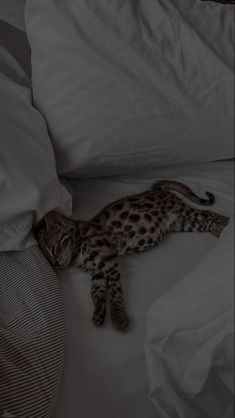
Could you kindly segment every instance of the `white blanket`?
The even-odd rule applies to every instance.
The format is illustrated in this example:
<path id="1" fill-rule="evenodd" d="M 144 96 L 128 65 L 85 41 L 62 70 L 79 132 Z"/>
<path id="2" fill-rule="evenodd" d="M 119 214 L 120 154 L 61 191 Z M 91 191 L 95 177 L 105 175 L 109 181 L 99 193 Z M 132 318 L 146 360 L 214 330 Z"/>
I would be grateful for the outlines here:
<path id="1" fill-rule="evenodd" d="M 150 385 L 150 396 L 161 418 L 224 418 L 232 417 L 233 410 L 232 405 L 234 389 L 233 380 L 234 287 L 234 220 L 232 219 L 215 247 L 196 268 L 166 294 L 155 302 L 150 308 L 147 319 L 147 334 L 145 348 Z"/>

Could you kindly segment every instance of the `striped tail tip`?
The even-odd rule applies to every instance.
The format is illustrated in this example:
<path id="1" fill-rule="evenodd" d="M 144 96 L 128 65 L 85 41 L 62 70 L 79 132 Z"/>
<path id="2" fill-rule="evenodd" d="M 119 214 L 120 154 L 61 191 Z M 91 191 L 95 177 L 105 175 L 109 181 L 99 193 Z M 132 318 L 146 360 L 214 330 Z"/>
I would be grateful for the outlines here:
<path id="1" fill-rule="evenodd" d="M 202 200 L 204 204 L 208 205 L 212 205 L 215 201 L 215 197 L 212 193 L 208 192 L 205 192 L 206 196 L 207 194 L 208 200 L 202 199 L 200 200 Z"/>

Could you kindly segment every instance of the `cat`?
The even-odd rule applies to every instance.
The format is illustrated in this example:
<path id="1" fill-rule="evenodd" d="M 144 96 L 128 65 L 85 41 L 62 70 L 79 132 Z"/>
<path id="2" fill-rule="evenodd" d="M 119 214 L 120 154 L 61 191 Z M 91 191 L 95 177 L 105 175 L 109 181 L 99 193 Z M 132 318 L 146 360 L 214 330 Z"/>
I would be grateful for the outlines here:
<path id="1" fill-rule="evenodd" d="M 60 213 L 56 211 L 49 212 L 35 229 L 35 236 L 42 251 L 55 268 L 64 268 L 74 263 L 85 271 L 90 273 L 92 281 L 91 294 L 94 305 L 93 321 L 96 326 L 100 326 L 104 323 L 106 312 L 106 303 L 107 289 L 109 290 L 111 319 L 114 327 L 124 332 L 129 326 L 129 318 L 126 311 L 124 294 L 120 278 L 118 263 L 118 257 L 128 253 L 144 251 L 158 244 L 169 231 L 211 232 L 217 239 L 228 222 L 229 218 L 211 211 L 192 208 L 173 192 L 178 192 L 190 200 L 201 205 L 212 205 L 214 201 L 214 195 L 206 191 L 207 199 L 200 198 L 192 192 L 190 188 L 180 182 L 168 180 L 163 180 L 153 184 L 151 190 L 121 199 L 108 205 L 98 214 L 89 221 L 78 221 L 66 218 Z"/>

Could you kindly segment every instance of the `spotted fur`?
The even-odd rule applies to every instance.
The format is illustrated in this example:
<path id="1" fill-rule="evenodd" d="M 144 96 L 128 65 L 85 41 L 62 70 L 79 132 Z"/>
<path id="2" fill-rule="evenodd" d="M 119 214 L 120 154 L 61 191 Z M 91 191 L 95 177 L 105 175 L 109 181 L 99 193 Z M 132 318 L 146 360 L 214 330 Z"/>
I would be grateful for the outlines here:
<path id="1" fill-rule="evenodd" d="M 215 197 L 210 193 L 206 192 L 208 199 L 199 198 L 185 185 L 175 181 L 163 180 L 153 185 L 151 190 L 143 193 L 121 199 L 108 205 L 98 214 L 89 221 L 77 221 L 66 218 L 61 214 L 54 211 L 50 212 L 44 217 L 43 221 L 35 230 L 36 237 L 42 250 L 54 267 L 61 268 L 74 264 L 80 267 L 91 275 L 92 282 L 91 293 L 94 305 L 93 322 L 98 326 L 103 324 L 106 313 L 107 290 L 109 291 L 110 303 L 110 312 L 113 325 L 120 330 L 126 330 L 129 324 L 129 319 L 126 311 L 124 294 L 120 278 L 118 263 L 118 257 L 128 253 L 143 251 L 155 246 L 171 231 L 202 232 L 209 232 L 218 238 L 223 229 L 228 224 L 228 218 L 209 210 L 203 210 L 191 207 L 177 195 L 173 192 L 180 193 L 190 200 L 201 205 L 212 205 Z"/>

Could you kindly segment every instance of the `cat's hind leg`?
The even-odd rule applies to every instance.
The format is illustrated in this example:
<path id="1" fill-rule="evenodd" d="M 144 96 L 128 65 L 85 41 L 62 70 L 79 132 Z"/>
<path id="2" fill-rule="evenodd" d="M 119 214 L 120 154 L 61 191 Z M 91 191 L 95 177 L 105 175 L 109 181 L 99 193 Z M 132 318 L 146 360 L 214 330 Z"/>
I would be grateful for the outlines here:
<path id="1" fill-rule="evenodd" d="M 197 209 L 190 207 L 186 207 L 178 217 L 173 227 L 173 231 L 192 232 L 208 232 L 212 233 L 215 237 L 219 238 L 221 233 L 227 224 L 229 220 L 229 218 L 225 216 L 209 210 L 203 210 Z"/>
<path id="2" fill-rule="evenodd" d="M 229 217 L 227 217 L 223 215 L 218 214 L 214 212 L 213 213 L 213 217 L 211 223 L 209 232 L 210 231 L 215 237 L 219 238 L 223 230 L 227 225 L 229 221 Z"/>

